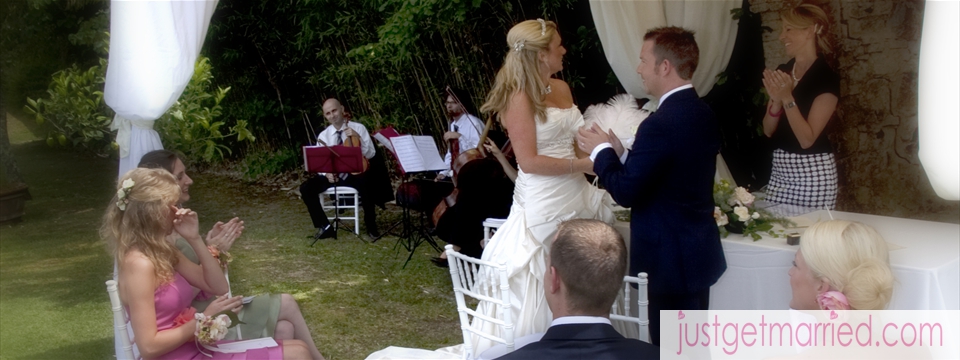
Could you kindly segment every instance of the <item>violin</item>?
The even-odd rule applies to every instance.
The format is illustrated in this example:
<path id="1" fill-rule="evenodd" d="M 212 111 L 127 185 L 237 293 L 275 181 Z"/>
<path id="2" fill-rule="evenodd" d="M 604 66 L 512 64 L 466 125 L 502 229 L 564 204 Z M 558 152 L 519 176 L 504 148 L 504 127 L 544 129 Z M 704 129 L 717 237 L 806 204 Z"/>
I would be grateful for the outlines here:
<path id="1" fill-rule="evenodd" d="M 358 134 L 354 130 L 354 134 L 350 136 L 343 142 L 342 146 L 347 147 L 354 147 L 361 148 L 362 144 L 361 140 Z M 362 172 L 351 173 L 351 175 L 357 175 L 361 174 L 367 170 L 369 166 L 369 161 L 366 157 L 362 157 Z M 346 125 L 346 122 L 343 124 Z"/>

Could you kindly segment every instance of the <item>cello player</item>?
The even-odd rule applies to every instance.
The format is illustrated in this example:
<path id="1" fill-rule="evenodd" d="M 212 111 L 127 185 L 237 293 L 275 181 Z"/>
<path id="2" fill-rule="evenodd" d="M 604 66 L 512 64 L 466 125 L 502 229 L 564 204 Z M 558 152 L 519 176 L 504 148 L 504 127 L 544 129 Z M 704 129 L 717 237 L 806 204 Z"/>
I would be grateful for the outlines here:
<path id="1" fill-rule="evenodd" d="M 480 119 L 470 113 L 475 110 L 473 102 L 468 94 L 460 89 L 454 88 L 447 86 L 446 91 L 445 106 L 449 117 L 451 120 L 449 131 L 445 132 L 442 139 L 446 142 L 453 140 L 457 140 L 459 153 L 478 147 L 482 130 L 484 127 Z M 444 161 L 447 166 L 447 170 L 442 171 L 437 174 L 437 180 L 442 180 L 446 178 L 453 178 L 453 172 L 452 168 L 453 160 L 453 149 L 450 145 L 444 157 Z"/>
<path id="2" fill-rule="evenodd" d="M 377 227 L 375 206 L 378 201 L 373 201 L 372 193 L 373 183 L 376 179 L 372 179 L 369 172 L 358 174 L 341 174 L 323 173 L 312 177 L 300 186 L 301 197 L 308 210 L 316 231 L 312 238 L 317 239 L 333 238 L 335 231 L 323 210 L 319 195 L 337 183 L 338 186 L 347 186 L 357 189 L 361 198 L 368 201 L 361 201 L 364 215 L 364 220 L 368 236 L 375 238 L 380 235 Z M 320 133 L 316 138 L 332 146 L 348 143 L 351 137 L 359 138 L 362 155 L 369 160 L 377 154 L 367 129 L 358 122 L 350 121 L 345 117 L 343 105 L 336 98 L 329 98 L 324 102 L 322 107 L 324 117 L 330 125 Z"/>

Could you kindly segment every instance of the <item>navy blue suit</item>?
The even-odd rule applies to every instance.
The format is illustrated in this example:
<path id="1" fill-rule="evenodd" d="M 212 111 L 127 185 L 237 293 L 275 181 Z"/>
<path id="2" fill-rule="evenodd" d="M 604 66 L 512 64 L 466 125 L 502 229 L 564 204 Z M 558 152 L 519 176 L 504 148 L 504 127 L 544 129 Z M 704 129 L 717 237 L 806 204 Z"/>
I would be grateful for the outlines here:
<path id="1" fill-rule="evenodd" d="M 498 360 L 540 359 L 581 359 L 585 360 L 646 359 L 659 359 L 659 349 L 655 346 L 636 339 L 628 339 L 619 334 L 610 324 L 566 324 L 551 326 L 539 341 L 531 343 L 506 355 L 502 356 Z"/>
<path id="2" fill-rule="evenodd" d="M 651 331 L 655 345 L 659 343 L 659 310 L 675 308 L 697 310 L 676 297 L 708 295 L 710 286 L 714 284 L 726 269 L 726 264 L 713 214 L 714 206 L 712 192 L 720 141 L 718 124 L 712 111 L 691 88 L 678 91 L 672 94 L 659 106 L 658 110 L 642 122 L 637 132 L 633 148 L 628 154 L 625 164 L 621 164 L 613 149 L 603 149 L 595 158 L 594 170 L 604 186 L 619 205 L 631 208 L 631 236 L 630 273 L 646 272 L 649 276 Z M 663 295 L 668 297 L 667 304 L 656 303 Z"/>

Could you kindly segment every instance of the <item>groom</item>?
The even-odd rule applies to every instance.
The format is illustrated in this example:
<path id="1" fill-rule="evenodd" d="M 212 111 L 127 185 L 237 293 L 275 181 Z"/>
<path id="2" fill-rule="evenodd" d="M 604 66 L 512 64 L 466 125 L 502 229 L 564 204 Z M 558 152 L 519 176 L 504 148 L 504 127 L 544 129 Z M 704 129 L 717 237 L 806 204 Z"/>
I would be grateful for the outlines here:
<path id="1" fill-rule="evenodd" d="M 660 310 L 706 310 L 709 303 L 709 289 L 727 268 L 713 212 L 712 188 L 720 142 L 718 124 L 710 108 L 699 99 L 691 84 L 691 78 L 697 66 L 699 51 L 692 32 L 678 27 L 663 27 L 650 30 L 645 34 L 637 70 L 649 94 L 659 97 L 659 109 L 640 124 L 632 150 L 625 152 L 617 137 L 596 128 L 579 130 L 578 139 L 580 148 L 591 155 L 595 172 L 603 185 L 620 205 L 631 208 L 631 240 L 630 273 L 647 272 L 649 276 L 649 304 L 651 337 L 654 345 L 659 345 Z"/>

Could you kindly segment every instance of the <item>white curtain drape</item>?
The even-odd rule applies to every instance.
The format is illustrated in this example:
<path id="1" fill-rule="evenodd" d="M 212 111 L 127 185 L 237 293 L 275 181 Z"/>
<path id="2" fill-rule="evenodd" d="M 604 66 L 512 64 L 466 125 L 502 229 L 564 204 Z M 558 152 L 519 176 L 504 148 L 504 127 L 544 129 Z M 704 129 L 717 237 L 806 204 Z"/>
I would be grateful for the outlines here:
<path id="1" fill-rule="evenodd" d="M 919 60 L 918 111 L 919 157 L 932 186 L 940 197 L 949 200 L 960 200 L 960 107 L 956 106 L 960 95 L 960 46 L 957 39 L 960 28 L 960 1 L 926 1 L 925 6 Z"/>
<path id="2" fill-rule="evenodd" d="M 649 97 L 636 70 L 643 41 L 643 35 L 650 29 L 663 26 L 677 26 L 694 31 L 700 53 L 699 63 L 692 80 L 694 86 L 700 96 L 706 95 L 712 88 L 716 80 L 716 76 L 725 69 L 730 58 L 736 38 L 737 30 L 737 22 L 731 18 L 730 10 L 741 7 L 741 0 L 698 0 L 694 1 L 672 0 L 591 0 L 590 5 L 596 28 L 606 57 L 619 81 L 630 94 L 637 98 Z"/>
<path id="3" fill-rule="evenodd" d="M 117 130 L 117 140 L 121 156 L 118 176 L 137 166 L 142 155 L 150 151 L 163 148 L 153 124 L 180 96 L 193 74 L 194 66 L 206 34 L 211 17 L 217 4 L 217 0 L 151 0 L 112 0 L 111 5 L 110 42 L 109 57 L 104 92 L 104 101 L 117 113 L 110 128 Z"/>

